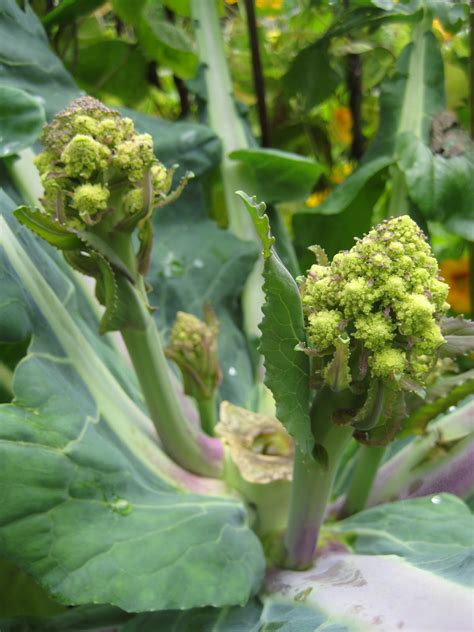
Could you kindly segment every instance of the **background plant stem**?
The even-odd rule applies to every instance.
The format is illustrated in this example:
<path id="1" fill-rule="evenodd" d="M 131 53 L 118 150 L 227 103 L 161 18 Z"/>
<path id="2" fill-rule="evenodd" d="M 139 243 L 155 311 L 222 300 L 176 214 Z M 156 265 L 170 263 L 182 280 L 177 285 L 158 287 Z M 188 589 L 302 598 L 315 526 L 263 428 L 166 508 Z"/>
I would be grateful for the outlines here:
<path id="1" fill-rule="evenodd" d="M 379 447 L 365 446 L 361 445 L 357 453 L 354 470 L 352 474 L 350 483 L 343 507 L 340 513 L 341 517 L 349 516 L 364 509 L 366 505 L 380 464 L 386 451 L 386 447 Z"/>
<path id="2" fill-rule="evenodd" d="M 270 134 L 265 97 L 265 85 L 259 46 L 257 25 L 256 21 L 254 0 L 244 0 L 246 13 L 252 64 L 253 79 L 254 83 L 261 134 L 261 145 L 268 148 L 271 144 L 270 139 Z"/>

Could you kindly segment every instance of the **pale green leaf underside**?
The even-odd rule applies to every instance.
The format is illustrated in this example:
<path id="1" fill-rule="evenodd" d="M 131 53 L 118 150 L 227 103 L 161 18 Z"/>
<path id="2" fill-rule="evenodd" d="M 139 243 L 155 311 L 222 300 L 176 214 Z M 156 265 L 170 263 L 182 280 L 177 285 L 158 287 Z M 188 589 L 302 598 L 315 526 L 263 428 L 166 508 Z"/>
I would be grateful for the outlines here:
<path id="1" fill-rule="evenodd" d="M 210 632 L 365 632 L 401 630 L 458 632 L 470 629 L 472 620 L 472 595 L 469 585 L 473 575 L 472 551 L 474 520 L 465 504 L 454 496 L 440 495 L 434 503 L 430 497 L 389 504 L 362 513 L 341 523 L 337 530 L 357 537 L 354 544 L 355 553 L 341 551 L 325 552 L 307 572 L 270 570 L 261 602 L 253 599 L 245 608 L 205 609 L 182 613 L 174 612 L 139 615 L 124 626 L 122 632 L 153 632 L 157 630 L 192 632 L 198 629 Z"/>
<path id="2" fill-rule="evenodd" d="M 175 467 L 148 436 L 150 424 L 140 407 L 120 385 L 128 372 L 119 368 L 121 360 L 106 341 L 97 337 L 97 321 L 70 277 L 29 233 L 12 223 L 13 231 L 2 217 L 0 231 L 0 329 L 3 339 L 33 335 L 29 355 L 21 362 L 14 376 L 15 404 L 0 406 L 0 497 L 0 555 L 14 561 L 42 584 L 55 598 L 68 604 L 111 603 L 131 611 L 244 603 L 258 586 L 264 567 L 259 541 L 246 525 L 246 513 L 240 504 L 228 499 L 180 492 L 171 481 L 177 476 L 199 485 L 198 480 Z M 1 210 L 7 214 L 14 204 L 3 193 L 0 198 Z M 108 368 L 109 363 L 115 365 L 115 374 Z M 209 488 L 205 478 L 200 489 Z"/>

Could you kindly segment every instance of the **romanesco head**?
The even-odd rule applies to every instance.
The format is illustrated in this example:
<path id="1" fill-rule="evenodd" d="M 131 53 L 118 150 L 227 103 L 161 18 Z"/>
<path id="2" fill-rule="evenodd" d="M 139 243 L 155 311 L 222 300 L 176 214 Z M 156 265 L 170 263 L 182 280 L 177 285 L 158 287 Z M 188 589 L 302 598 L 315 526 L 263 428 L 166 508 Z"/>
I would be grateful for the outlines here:
<path id="1" fill-rule="evenodd" d="M 336 343 L 343 332 L 351 338 L 350 348 L 354 358 L 366 357 L 369 376 L 386 381 L 398 381 L 405 376 L 423 382 L 434 364 L 430 360 L 444 341 L 438 322 L 449 307 L 446 302 L 448 287 L 439 276 L 438 266 L 423 233 L 409 216 L 401 216 L 384 221 L 356 243 L 351 250 L 338 253 L 327 266 L 315 265 L 309 271 L 301 286 L 302 300 L 305 311 L 308 343 L 312 353 L 321 356 L 322 368 L 321 373 L 324 377 L 324 363 L 330 362 L 336 350 Z M 352 365 L 353 373 L 357 373 L 359 360 Z"/>
<path id="2" fill-rule="evenodd" d="M 209 308 L 206 313 L 207 322 L 202 321 L 194 315 L 179 311 L 172 329 L 169 344 L 166 350 L 166 355 L 176 363 L 182 374 L 185 393 L 198 400 L 207 399 L 211 397 L 221 380 L 217 349 L 217 341 L 218 327 L 216 317 Z"/>
<path id="3" fill-rule="evenodd" d="M 37 156 L 35 163 L 40 173 L 45 192 L 42 202 L 47 213 L 66 225 L 75 226 L 101 222 L 108 228 L 112 228 L 128 217 L 128 226 L 134 227 L 129 218 L 131 214 L 137 214 L 137 221 L 147 213 L 166 196 L 170 189 L 173 171 L 166 169 L 154 156 L 151 135 L 137 133 L 131 120 L 90 97 L 81 97 L 60 113 L 45 128 L 41 139 L 45 150 Z"/>

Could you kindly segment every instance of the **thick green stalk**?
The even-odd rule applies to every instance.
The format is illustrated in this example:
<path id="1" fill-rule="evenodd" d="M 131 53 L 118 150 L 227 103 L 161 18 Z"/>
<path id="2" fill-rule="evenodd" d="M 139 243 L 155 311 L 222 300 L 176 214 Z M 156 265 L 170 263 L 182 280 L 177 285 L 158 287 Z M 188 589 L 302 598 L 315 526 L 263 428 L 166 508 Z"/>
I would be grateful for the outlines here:
<path id="1" fill-rule="evenodd" d="M 309 567 L 314 556 L 321 527 L 337 470 L 343 453 L 354 432 L 352 426 L 337 426 L 332 421 L 332 414 L 337 407 L 327 391 L 320 394 L 313 409 L 312 416 L 313 428 L 318 446 L 319 457 L 315 460 L 296 449 L 295 456 L 288 526 L 284 539 L 286 554 L 285 566 L 296 569 L 303 569 Z"/>
<path id="2" fill-rule="evenodd" d="M 386 447 L 380 447 L 360 446 L 356 459 L 355 466 L 349 487 L 341 513 L 341 517 L 349 516 L 364 509 L 366 505 L 380 464 L 386 451 Z"/>
<path id="3" fill-rule="evenodd" d="M 206 434 L 210 436 L 214 436 L 214 427 L 217 422 L 217 411 L 216 392 L 211 397 L 207 399 L 196 400 L 201 423 L 201 427 Z"/>

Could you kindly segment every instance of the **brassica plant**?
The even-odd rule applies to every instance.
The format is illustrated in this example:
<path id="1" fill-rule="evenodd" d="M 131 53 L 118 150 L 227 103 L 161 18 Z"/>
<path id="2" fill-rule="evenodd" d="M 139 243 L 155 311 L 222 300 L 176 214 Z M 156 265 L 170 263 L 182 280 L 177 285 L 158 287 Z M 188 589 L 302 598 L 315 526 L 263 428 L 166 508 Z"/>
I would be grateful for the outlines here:
<path id="1" fill-rule="evenodd" d="M 471 630 L 473 516 L 466 502 L 473 490 L 474 378 L 465 356 L 474 350 L 474 325 L 468 318 L 449 316 L 448 290 L 428 238 L 409 211 L 415 164 L 391 199 L 386 217 L 355 236 L 348 248 L 332 253 L 315 243 L 310 248 L 314 262 L 302 275 L 289 236 L 274 204 L 282 198 L 276 191 L 302 187 L 321 170 L 316 163 L 289 153 L 252 147 L 231 101 L 215 3 L 202 0 L 190 2 L 208 90 L 210 126 L 162 120 L 110 106 L 80 92 L 51 49 L 31 8 L 20 9 L 13 0 L 2 0 L 0 30 L 1 155 L 5 157 L 0 196 L 0 433 L 0 574 L 2 583 L 0 630 L 245 631 Z M 428 24 L 433 8 L 420 8 L 406 54 L 421 75 L 416 47 L 433 46 Z M 210 181 L 218 171 L 228 211 L 228 228 L 218 227 L 206 212 Z M 348 179 L 324 204 L 345 207 L 357 193 Z M 422 129 L 398 128 L 404 143 L 423 143 Z M 392 187 L 402 178 L 413 147 L 393 166 Z M 350 178 L 362 180 L 373 163 L 370 159 Z M 18 70 L 29 63 L 39 65 L 31 76 Z M 212 82 L 222 72 L 222 86 Z"/>

